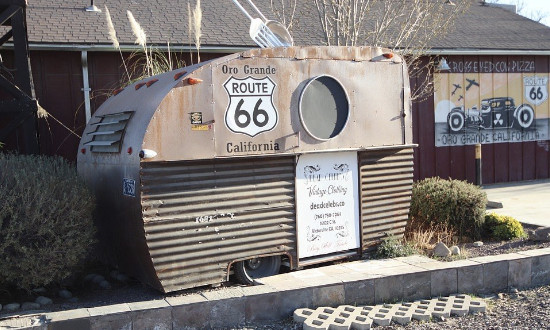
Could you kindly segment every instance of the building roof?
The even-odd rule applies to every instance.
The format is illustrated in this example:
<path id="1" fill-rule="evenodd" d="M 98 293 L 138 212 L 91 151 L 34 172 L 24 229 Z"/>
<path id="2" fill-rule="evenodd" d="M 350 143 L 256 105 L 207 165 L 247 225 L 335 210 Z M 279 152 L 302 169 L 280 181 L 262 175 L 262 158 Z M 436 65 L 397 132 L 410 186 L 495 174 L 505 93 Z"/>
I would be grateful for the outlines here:
<path id="1" fill-rule="evenodd" d="M 192 42 L 189 37 L 187 1 L 167 0 L 97 0 L 93 3 L 103 12 L 88 12 L 84 9 L 90 5 L 90 0 L 29 0 L 27 11 L 28 37 L 32 49 L 43 47 L 60 47 L 113 49 L 108 34 L 104 6 L 109 8 L 121 47 L 136 47 L 134 43 L 135 39 L 126 15 L 126 10 L 130 10 L 146 32 L 148 44 L 166 45 L 169 41 L 171 47 L 188 47 Z M 485 5 L 476 0 L 454 0 L 458 1 L 472 1 L 472 5 L 467 12 L 457 19 L 454 29 L 446 36 L 435 41 L 432 47 L 443 52 L 478 51 L 550 51 L 550 28 L 500 7 Z M 214 51 L 217 49 L 221 51 L 256 46 L 248 35 L 250 21 L 239 10 L 231 0 L 201 0 L 203 12 L 201 44 L 204 50 Z M 324 45 L 324 40 L 318 13 L 312 0 L 301 0 L 296 13 L 296 24 L 291 31 L 296 45 Z M 270 0 L 253 0 L 267 18 L 275 18 L 270 6 Z M 454 10 L 454 6 L 449 6 L 449 10 Z"/>

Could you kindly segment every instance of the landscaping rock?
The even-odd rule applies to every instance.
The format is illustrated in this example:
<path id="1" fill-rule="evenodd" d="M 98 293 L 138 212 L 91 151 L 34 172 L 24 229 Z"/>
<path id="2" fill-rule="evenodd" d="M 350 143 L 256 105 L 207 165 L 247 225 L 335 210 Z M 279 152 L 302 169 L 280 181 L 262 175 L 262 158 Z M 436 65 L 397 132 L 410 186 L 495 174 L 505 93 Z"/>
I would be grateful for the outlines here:
<path id="1" fill-rule="evenodd" d="M 118 281 L 123 282 L 127 282 L 129 280 L 128 276 L 127 276 L 123 274 L 118 274 L 116 278 Z"/>
<path id="2" fill-rule="evenodd" d="M 433 251 L 435 257 L 446 257 L 450 255 L 451 254 L 451 250 L 442 242 L 438 242 Z"/>
<path id="3" fill-rule="evenodd" d="M 92 281 L 97 275 L 98 277 L 98 275 L 94 273 L 89 273 L 91 274 L 87 274 L 84 278 L 84 281 Z"/>
<path id="4" fill-rule="evenodd" d="M 24 302 L 21 307 L 22 310 L 33 310 L 40 309 L 40 304 L 33 302 Z"/>
<path id="5" fill-rule="evenodd" d="M 40 296 L 35 299 L 35 303 L 37 303 L 42 306 L 51 305 L 53 303 L 52 299 L 42 296 Z"/>
<path id="6" fill-rule="evenodd" d="M 47 290 L 43 287 L 38 287 L 40 288 L 36 288 L 32 290 L 33 293 L 38 294 L 43 294 L 47 292 Z"/>
<path id="7" fill-rule="evenodd" d="M 104 276 L 100 275 L 96 275 L 92 280 L 93 283 L 98 284 L 103 281 L 105 280 Z"/>
<path id="8" fill-rule="evenodd" d="M 12 303 L 5 305 L 3 309 L 6 311 L 15 311 L 17 310 L 22 306 L 18 303 Z"/>
<path id="9" fill-rule="evenodd" d="M 65 289 L 63 289 L 58 292 L 59 297 L 66 299 L 70 299 L 72 297 L 72 293 L 69 291 Z"/>
<path id="10" fill-rule="evenodd" d="M 535 241 L 546 242 L 550 242 L 550 227 L 543 227 L 545 228 L 541 228 L 534 230 L 532 230 L 528 232 L 529 238 L 529 240 Z"/>
<path id="11" fill-rule="evenodd" d="M 454 255 L 460 255 L 461 252 L 459 247 L 457 246 L 452 246 L 450 250 L 451 250 L 451 254 Z"/>
<path id="12" fill-rule="evenodd" d="M 477 241 L 473 243 L 473 246 L 478 247 L 479 247 L 483 246 L 483 242 L 481 241 Z"/>
<path id="13" fill-rule="evenodd" d="M 104 280 L 100 282 L 99 285 L 102 289 L 109 289 L 111 288 L 111 284 L 108 281 Z"/>

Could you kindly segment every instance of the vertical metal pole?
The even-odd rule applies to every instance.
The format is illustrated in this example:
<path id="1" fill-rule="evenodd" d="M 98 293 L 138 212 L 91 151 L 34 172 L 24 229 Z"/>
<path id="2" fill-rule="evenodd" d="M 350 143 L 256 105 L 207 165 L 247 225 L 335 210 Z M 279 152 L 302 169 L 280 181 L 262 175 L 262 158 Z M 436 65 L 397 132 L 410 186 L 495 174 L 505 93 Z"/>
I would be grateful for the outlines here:
<path id="1" fill-rule="evenodd" d="M 481 144 L 476 144 L 475 147 L 475 183 L 478 187 L 482 185 L 482 161 Z"/>
<path id="2" fill-rule="evenodd" d="M 88 62 L 87 51 L 82 51 L 81 54 L 82 71 L 83 81 L 83 86 L 82 90 L 84 93 L 84 101 L 85 109 L 86 123 L 90 120 L 91 116 L 91 112 L 90 93 L 91 90 L 89 84 L 88 66 Z"/>

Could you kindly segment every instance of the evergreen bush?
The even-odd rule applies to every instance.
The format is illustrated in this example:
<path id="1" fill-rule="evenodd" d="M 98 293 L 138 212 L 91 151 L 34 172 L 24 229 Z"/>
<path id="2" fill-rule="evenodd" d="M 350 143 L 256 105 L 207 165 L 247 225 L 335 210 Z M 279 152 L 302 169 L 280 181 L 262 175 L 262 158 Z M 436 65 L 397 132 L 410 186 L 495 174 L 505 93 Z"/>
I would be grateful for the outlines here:
<path id="1" fill-rule="evenodd" d="M 61 158 L 7 154 L 0 153 L 0 284 L 12 286 L 27 290 L 57 282 L 69 276 L 87 253 L 94 242 L 95 231 L 92 218 L 94 207 L 94 199 L 91 193 L 78 178 L 75 168 L 66 161 Z"/>
<path id="2" fill-rule="evenodd" d="M 523 227 L 519 221 L 514 218 L 509 216 L 501 215 L 494 213 L 490 213 L 485 216 L 485 233 L 491 238 L 498 240 L 510 240 L 516 238 L 523 238 L 527 236 L 523 229 Z"/>
<path id="3" fill-rule="evenodd" d="M 391 235 L 383 240 L 381 244 L 377 248 L 376 253 L 377 257 L 382 258 L 391 258 L 402 257 L 412 255 L 419 252 L 410 244 L 395 236 Z"/>
<path id="4" fill-rule="evenodd" d="M 434 227 L 440 225 L 447 225 L 454 229 L 460 236 L 466 236 L 475 239 L 480 239 L 482 232 L 487 201 L 486 193 L 476 186 L 465 181 L 453 180 L 445 180 L 438 177 L 417 181 L 413 186 L 410 214 L 411 219 L 427 228 Z"/>

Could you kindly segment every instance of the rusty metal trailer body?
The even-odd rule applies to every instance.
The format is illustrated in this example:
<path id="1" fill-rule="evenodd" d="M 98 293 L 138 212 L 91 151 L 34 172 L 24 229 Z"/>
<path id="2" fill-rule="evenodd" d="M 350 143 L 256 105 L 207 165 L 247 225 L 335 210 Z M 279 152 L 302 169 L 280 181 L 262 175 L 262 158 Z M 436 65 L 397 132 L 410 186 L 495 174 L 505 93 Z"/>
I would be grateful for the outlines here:
<path id="1" fill-rule="evenodd" d="M 259 257 L 284 256 L 291 268 L 356 254 L 376 244 L 386 233 L 403 234 L 409 208 L 413 175 L 413 152 L 409 85 L 406 65 L 401 57 L 385 49 L 366 47 L 290 47 L 251 50 L 180 69 L 143 80 L 118 91 L 101 106 L 87 125 L 79 148 L 78 171 L 96 193 L 98 205 L 98 226 L 101 243 L 107 248 L 109 259 L 123 270 L 164 292 L 227 281 L 233 263 Z"/>

